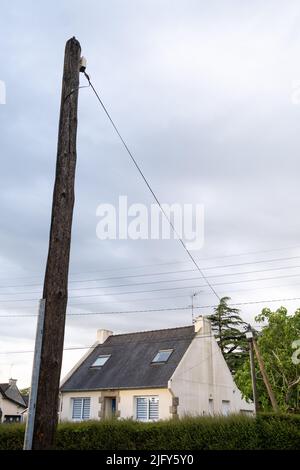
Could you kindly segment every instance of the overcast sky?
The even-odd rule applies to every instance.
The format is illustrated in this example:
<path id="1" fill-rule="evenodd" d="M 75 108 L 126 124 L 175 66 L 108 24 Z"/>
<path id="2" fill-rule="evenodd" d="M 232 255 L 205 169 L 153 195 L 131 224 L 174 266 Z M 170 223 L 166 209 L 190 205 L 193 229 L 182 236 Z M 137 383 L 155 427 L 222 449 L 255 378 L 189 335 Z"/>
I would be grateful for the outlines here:
<path id="1" fill-rule="evenodd" d="M 2 0 L 0 15 L 0 78 L 6 85 L 6 104 L 0 104 L 1 165 L 0 188 L 0 382 L 6 382 L 12 375 L 22 387 L 30 384 L 32 353 L 14 353 L 33 350 L 36 318 L 21 315 L 36 314 L 42 287 L 47 251 L 56 155 L 57 133 L 64 48 L 66 40 L 75 35 L 88 62 L 88 73 L 162 203 L 205 204 L 205 241 L 203 249 L 193 253 L 220 296 L 227 295 L 236 303 L 300 297 L 300 221 L 299 216 L 300 128 L 300 5 L 298 1 L 273 1 L 132 0 L 43 2 Z M 152 204 L 152 197 L 123 148 L 90 89 L 80 89 L 76 186 L 71 257 L 68 313 L 87 313 L 186 307 L 191 304 L 190 295 L 199 291 L 195 304 L 199 306 L 215 305 L 216 299 L 197 272 L 177 240 L 99 241 L 96 236 L 96 208 L 101 203 L 117 204 L 119 195 L 127 195 L 130 203 Z M 68 317 L 66 327 L 66 347 L 87 346 L 93 343 L 97 328 L 106 328 L 118 333 L 143 329 L 165 328 L 191 324 L 191 310 Z M 293 313 L 300 301 L 286 301 L 241 305 L 243 319 L 251 323 L 264 306 L 276 308 L 283 304 Z M 63 369 L 64 375 L 85 350 L 65 351 Z M 212 309 L 208 307 L 198 311 L 207 315 Z M 93 281 L 111 277 L 118 279 Z"/>

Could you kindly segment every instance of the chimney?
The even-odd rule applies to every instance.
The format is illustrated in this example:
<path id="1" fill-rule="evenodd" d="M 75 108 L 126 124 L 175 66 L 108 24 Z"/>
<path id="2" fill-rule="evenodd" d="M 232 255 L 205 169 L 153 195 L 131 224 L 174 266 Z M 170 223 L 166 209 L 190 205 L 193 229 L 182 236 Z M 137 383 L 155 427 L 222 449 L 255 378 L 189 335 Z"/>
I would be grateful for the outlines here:
<path id="1" fill-rule="evenodd" d="M 103 329 L 98 329 L 97 332 L 97 338 L 96 336 L 97 341 L 99 344 L 103 344 L 107 339 L 109 336 L 113 335 L 113 332 L 109 330 Z"/>
<path id="2" fill-rule="evenodd" d="M 204 334 L 206 335 L 210 335 L 211 333 L 211 324 L 209 320 L 205 317 L 201 315 L 197 317 L 196 318 L 194 323 L 195 333 L 196 333 L 200 335 Z"/>
<path id="3" fill-rule="evenodd" d="M 10 378 L 9 381 L 9 385 L 12 386 L 16 386 L 17 380 L 18 379 L 14 379 Z"/>

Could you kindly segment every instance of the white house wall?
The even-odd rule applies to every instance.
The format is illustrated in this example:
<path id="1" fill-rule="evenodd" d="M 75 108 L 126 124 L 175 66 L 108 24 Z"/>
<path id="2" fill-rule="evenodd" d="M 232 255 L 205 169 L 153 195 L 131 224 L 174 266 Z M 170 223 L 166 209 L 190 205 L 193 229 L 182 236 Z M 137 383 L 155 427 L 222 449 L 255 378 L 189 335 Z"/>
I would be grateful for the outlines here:
<path id="1" fill-rule="evenodd" d="M 24 408 L 16 404 L 9 400 L 5 399 L 1 396 L 0 397 L 0 407 L 2 411 L 2 416 L 1 420 L 3 423 L 4 419 L 4 416 L 7 415 L 21 415 L 24 410 Z"/>
<path id="2" fill-rule="evenodd" d="M 253 404 L 248 403 L 242 399 L 241 394 L 234 382 L 232 376 L 219 347 L 214 337 L 199 334 L 192 342 L 181 361 L 169 382 L 169 387 L 174 396 L 179 398 L 179 402 L 177 410 L 179 416 L 190 415 L 224 414 L 226 408 L 228 412 L 233 413 L 242 412 L 252 412 L 254 409 Z"/>

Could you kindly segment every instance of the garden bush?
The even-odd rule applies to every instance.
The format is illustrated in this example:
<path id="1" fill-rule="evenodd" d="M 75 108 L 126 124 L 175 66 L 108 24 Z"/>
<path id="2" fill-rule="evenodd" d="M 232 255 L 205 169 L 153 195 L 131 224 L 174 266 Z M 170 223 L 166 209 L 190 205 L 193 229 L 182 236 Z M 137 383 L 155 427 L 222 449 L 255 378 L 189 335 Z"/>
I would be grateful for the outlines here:
<path id="1" fill-rule="evenodd" d="M 56 435 L 55 449 L 60 450 L 179 450 L 246 450 L 269 449 L 291 449 L 300 450 L 300 415 L 292 415 L 262 414 L 254 418 L 244 416 L 214 417 L 188 417 L 178 420 L 145 423 L 128 420 L 87 421 L 80 423 L 60 423 Z M 1 424 L 0 429 L 0 450 L 15 450 L 22 449 L 25 426 L 18 424 Z"/>

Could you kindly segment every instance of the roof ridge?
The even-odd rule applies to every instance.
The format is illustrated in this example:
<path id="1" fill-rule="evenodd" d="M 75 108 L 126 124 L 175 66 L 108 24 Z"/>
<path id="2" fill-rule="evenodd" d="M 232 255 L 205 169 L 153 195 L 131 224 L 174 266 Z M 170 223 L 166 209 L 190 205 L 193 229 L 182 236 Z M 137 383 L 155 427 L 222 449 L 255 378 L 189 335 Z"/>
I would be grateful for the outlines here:
<path id="1" fill-rule="evenodd" d="M 122 336 L 124 336 L 136 334 L 146 333 L 159 332 L 163 331 L 178 330 L 193 327 L 193 325 L 188 325 L 180 327 L 167 328 L 151 330 L 146 330 L 130 332 L 124 333 L 114 334 L 107 338 L 113 337 Z"/>

